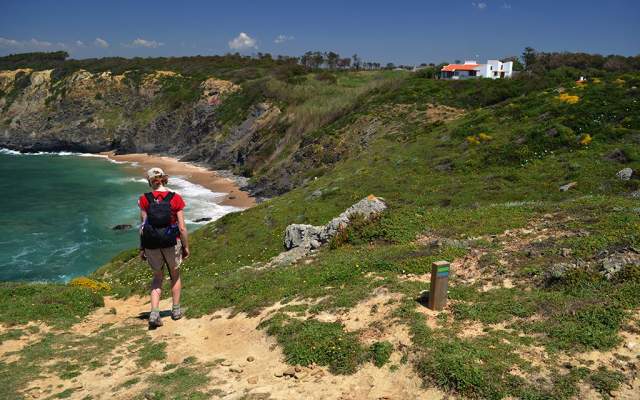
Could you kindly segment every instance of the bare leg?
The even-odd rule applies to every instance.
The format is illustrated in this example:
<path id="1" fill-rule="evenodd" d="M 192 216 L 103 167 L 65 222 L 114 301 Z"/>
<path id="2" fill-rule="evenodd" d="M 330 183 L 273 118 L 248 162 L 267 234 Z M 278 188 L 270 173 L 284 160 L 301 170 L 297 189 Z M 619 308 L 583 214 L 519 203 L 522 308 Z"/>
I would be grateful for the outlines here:
<path id="1" fill-rule="evenodd" d="M 173 268 L 169 267 L 170 268 L 171 284 L 172 300 L 174 305 L 180 305 L 181 287 L 180 268 Z"/>
<path id="2" fill-rule="evenodd" d="M 151 306 L 152 310 L 159 310 L 159 304 L 161 296 L 162 286 L 163 280 L 164 278 L 163 271 L 162 269 L 159 271 L 153 271 L 153 278 L 151 286 Z"/>

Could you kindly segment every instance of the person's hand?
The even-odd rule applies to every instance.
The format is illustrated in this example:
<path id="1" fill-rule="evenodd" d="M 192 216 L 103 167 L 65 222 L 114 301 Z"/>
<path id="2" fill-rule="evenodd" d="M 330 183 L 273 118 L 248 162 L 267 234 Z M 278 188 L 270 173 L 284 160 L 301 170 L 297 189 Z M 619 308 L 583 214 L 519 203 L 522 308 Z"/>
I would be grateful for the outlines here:
<path id="1" fill-rule="evenodd" d="M 188 258 L 190 255 L 190 251 L 188 247 L 182 247 L 182 258 L 183 260 Z"/>
<path id="2" fill-rule="evenodd" d="M 139 255 L 141 260 L 143 261 L 147 261 L 145 260 L 147 259 L 146 254 L 144 249 L 140 249 Z"/>

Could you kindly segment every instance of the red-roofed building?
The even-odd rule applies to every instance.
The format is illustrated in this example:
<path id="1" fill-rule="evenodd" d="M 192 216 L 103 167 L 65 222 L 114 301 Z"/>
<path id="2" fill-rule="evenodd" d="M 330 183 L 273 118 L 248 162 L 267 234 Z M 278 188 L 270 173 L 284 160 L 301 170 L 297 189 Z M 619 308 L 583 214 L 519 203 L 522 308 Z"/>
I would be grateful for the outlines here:
<path id="1" fill-rule="evenodd" d="M 506 78 L 510 78 L 513 73 L 513 62 L 503 63 L 497 60 L 490 60 L 485 64 L 479 64 L 475 61 L 467 61 L 463 64 L 451 64 L 444 66 L 441 70 L 440 77 L 444 79 L 463 79 L 481 77 L 493 79 Z"/>

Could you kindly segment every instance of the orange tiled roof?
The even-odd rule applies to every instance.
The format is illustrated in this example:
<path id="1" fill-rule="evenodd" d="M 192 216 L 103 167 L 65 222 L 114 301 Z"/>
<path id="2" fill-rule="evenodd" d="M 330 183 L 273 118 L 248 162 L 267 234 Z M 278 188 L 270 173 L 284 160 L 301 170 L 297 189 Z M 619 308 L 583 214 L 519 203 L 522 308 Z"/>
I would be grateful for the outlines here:
<path id="1" fill-rule="evenodd" d="M 449 64 L 451 65 L 444 66 L 441 71 L 451 71 L 449 72 L 456 71 L 475 71 L 478 66 L 479 68 L 479 64 Z"/>

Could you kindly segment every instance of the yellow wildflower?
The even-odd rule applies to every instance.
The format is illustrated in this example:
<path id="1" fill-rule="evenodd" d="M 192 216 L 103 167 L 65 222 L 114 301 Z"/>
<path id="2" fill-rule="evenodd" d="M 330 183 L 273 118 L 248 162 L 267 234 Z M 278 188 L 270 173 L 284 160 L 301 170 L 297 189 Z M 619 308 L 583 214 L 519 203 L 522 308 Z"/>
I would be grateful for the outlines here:
<path id="1" fill-rule="evenodd" d="M 480 144 L 480 141 L 477 136 L 473 135 L 471 136 L 467 136 L 466 139 L 469 144 L 476 145 Z"/>
<path id="2" fill-rule="evenodd" d="M 579 142 L 582 145 L 589 145 L 592 141 L 593 139 L 591 135 L 587 133 L 588 134 L 584 134 L 580 137 Z"/>
<path id="3" fill-rule="evenodd" d="M 485 133 L 481 133 L 478 135 L 478 139 L 483 142 L 490 141 L 493 139 L 492 136 L 489 135 Z"/>
<path id="4" fill-rule="evenodd" d="M 97 281 L 86 277 L 79 277 L 72 279 L 69 283 L 70 286 L 83 287 L 88 288 L 95 292 L 104 291 L 110 291 L 111 287 L 108 283 L 102 282 Z"/>
<path id="5" fill-rule="evenodd" d="M 558 96 L 555 98 L 563 102 L 570 104 L 575 104 L 579 102 L 580 101 L 580 97 L 576 95 L 572 95 L 565 93 L 563 93 Z"/>

